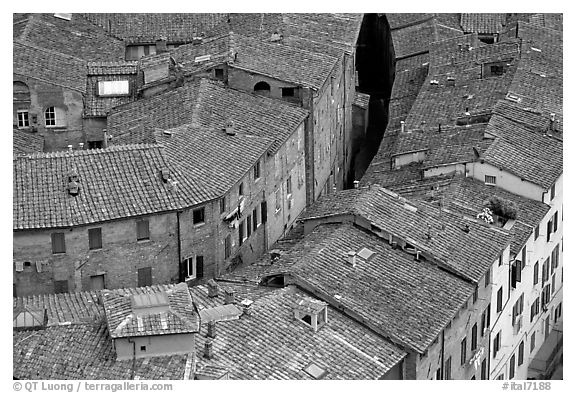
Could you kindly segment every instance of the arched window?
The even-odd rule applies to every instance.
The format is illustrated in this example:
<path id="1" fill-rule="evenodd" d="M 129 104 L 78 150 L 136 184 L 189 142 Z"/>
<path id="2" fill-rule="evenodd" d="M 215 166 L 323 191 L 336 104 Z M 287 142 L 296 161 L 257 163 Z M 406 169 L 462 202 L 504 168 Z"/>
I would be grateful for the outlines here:
<path id="1" fill-rule="evenodd" d="M 66 126 L 66 114 L 64 110 L 58 107 L 52 107 L 47 107 L 44 113 L 45 123 L 45 127 L 62 127 Z"/>
<path id="2" fill-rule="evenodd" d="M 270 91 L 270 86 L 267 82 L 261 81 L 257 83 L 256 83 L 254 87 L 254 92 L 262 94 L 268 94 Z"/>
<path id="3" fill-rule="evenodd" d="M 17 81 L 13 83 L 13 101 L 16 102 L 30 102 L 30 92 L 28 87 L 25 83 Z"/>

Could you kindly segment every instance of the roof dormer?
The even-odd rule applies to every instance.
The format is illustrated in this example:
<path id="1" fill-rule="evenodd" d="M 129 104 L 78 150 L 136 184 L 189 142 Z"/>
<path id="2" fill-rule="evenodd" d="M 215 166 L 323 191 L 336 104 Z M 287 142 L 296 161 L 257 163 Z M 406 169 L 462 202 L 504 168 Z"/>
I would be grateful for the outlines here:
<path id="1" fill-rule="evenodd" d="M 316 332 L 325 324 L 326 324 L 328 319 L 327 310 L 327 303 L 311 298 L 303 298 L 296 303 L 293 308 L 295 319 L 300 321 L 309 326 Z"/>

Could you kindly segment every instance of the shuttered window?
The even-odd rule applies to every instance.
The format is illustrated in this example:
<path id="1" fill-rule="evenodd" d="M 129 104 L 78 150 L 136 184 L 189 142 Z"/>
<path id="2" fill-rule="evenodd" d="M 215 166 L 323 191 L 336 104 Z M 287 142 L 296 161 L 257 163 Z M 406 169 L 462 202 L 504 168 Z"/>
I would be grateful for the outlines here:
<path id="1" fill-rule="evenodd" d="M 52 253 L 55 254 L 64 253 L 66 252 L 65 243 L 65 237 L 64 233 L 53 233 L 51 234 L 52 246 Z"/>
<path id="2" fill-rule="evenodd" d="M 146 286 L 151 286 L 152 284 L 152 268 L 150 267 L 144 267 L 146 268 L 142 268 L 138 269 L 138 285 L 139 287 Z"/>
<path id="3" fill-rule="evenodd" d="M 67 293 L 68 291 L 68 281 L 66 280 L 56 280 L 58 281 L 54 281 L 54 292 L 57 293 Z"/>
<path id="4" fill-rule="evenodd" d="M 147 220 L 139 220 L 141 221 L 137 221 L 137 240 L 139 241 L 143 240 L 147 240 L 150 238 L 149 229 L 149 221 Z"/>
<path id="5" fill-rule="evenodd" d="M 101 249 L 102 247 L 102 235 L 101 228 L 94 228 L 88 230 L 89 240 L 89 248 L 90 250 Z"/>
<path id="6" fill-rule="evenodd" d="M 204 263 L 203 256 L 199 255 L 197 256 L 196 257 L 196 278 L 198 279 L 203 278 L 204 274 Z"/>

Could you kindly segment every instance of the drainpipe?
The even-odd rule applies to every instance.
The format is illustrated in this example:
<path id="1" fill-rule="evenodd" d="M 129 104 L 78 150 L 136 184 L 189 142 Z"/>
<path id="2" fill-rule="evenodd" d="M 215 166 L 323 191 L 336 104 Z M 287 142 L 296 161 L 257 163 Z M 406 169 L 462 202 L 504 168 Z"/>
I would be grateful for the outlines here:
<path id="1" fill-rule="evenodd" d="M 444 380 L 445 376 L 444 370 L 445 352 L 445 330 L 442 330 L 442 335 L 441 339 L 442 343 L 441 348 L 441 368 L 440 366 L 441 372 L 441 379 Z"/>

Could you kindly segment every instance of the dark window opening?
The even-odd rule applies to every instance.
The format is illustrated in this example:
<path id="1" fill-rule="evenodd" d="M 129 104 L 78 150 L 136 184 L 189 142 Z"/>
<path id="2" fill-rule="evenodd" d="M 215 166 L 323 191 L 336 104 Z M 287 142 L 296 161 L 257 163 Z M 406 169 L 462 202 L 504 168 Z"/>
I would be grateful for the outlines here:
<path id="1" fill-rule="evenodd" d="M 204 268 L 204 263 L 203 256 L 199 255 L 197 256 L 196 257 L 196 278 L 203 278 Z"/>
<path id="2" fill-rule="evenodd" d="M 57 293 L 64 293 L 68 292 L 68 281 L 66 280 L 58 280 L 54 281 L 54 292 Z"/>
<path id="3" fill-rule="evenodd" d="M 226 197 L 224 197 L 220 199 L 220 212 L 221 214 L 225 212 L 226 210 Z"/>
<path id="4" fill-rule="evenodd" d="M 254 91 L 256 92 L 265 93 L 269 93 L 270 91 L 270 86 L 267 82 L 261 81 L 257 83 L 256 83 L 254 87 Z"/>
<path id="5" fill-rule="evenodd" d="M 223 80 L 224 78 L 224 70 L 220 68 L 217 68 L 214 70 L 215 74 L 214 74 L 216 79 Z"/>
<path id="6" fill-rule="evenodd" d="M 282 88 L 282 97 L 294 97 L 295 95 L 295 88 Z"/>
<path id="7" fill-rule="evenodd" d="M 146 346 L 140 346 L 140 350 L 143 352 L 147 351 L 146 350 Z"/>
<path id="8" fill-rule="evenodd" d="M 150 267 L 144 267 L 146 268 L 141 268 L 137 270 L 138 276 L 138 287 L 149 286 L 153 285 L 152 284 L 152 268 Z"/>
<path id="9" fill-rule="evenodd" d="M 205 212 L 204 207 L 201 208 L 193 210 L 193 222 L 196 226 L 196 224 L 200 224 L 205 222 Z"/>
<path id="10" fill-rule="evenodd" d="M 231 236 L 230 234 L 226 236 L 225 243 L 225 259 L 227 259 L 230 257 L 231 253 L 232 243 Z"/>
<path id="11" fill-rule="evenodd" d="M 55 254 L 64 253 L 66 252 L 65 243 L 65 237 L 64 233 L 53 233 L 52 235 L 51 233 L 52 247 L 52 253 Z"/>
<path id="12" fill-rule="evenodd" d="M 103 141 L 89 141 L 88 144 L 88 148 L 91 149 L 98 149 L 103 147 Z"/>
<path id="13" fill-rule="evenodd" d="M 305 322 L 310 325 L 312 325 L 312 320 L 310 315 L 304 315 L 301 319 Z"/>
<path id="14" fill-rule="evenodd" d="M 90 250 L 101 249 L 102 247 L 102 235 L 101 228 L 94 228 L 88 230 L 89 240 L 89 248 Z"/>

